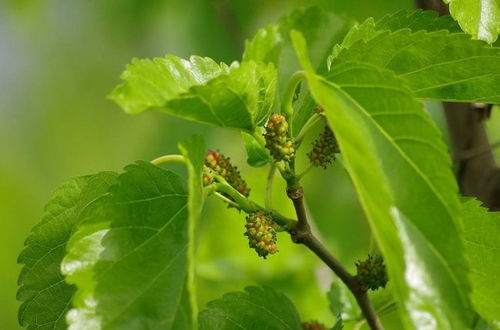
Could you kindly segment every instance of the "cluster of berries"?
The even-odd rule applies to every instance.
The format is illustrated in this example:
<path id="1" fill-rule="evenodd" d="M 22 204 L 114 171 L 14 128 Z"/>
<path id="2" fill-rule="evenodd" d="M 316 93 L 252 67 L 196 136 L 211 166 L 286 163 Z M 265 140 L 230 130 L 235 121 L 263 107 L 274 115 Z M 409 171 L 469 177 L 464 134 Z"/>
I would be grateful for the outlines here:
<path id="1" fill-rule="evenodd" d="M 316 167 L 322 166 L 324 169 L 335 160 L 335 154 L 340 152 L 335 136 L 332 130 L 326 125 L 325 126 L 323 131 L 320 135 L 319 138 L 314 141 L 312 150 L 307 154 L 309 158 L 312 165 Z"/>
<path id="2" fill-rule="evenodd" d="M 366 290 L 370 289 L 375 290 L 381 287 L 384 289 L 388 281 L 388 277 L 385 264 L 384 264 L 382 256 L 378 255 L 373 256 L 369 255 L 365 261 L 359 261 L 356 263 L 357 273 L 357 277 Z"/>
<path id="3" fill-rule="evenodd" d="M 315 321 L 311 321 L 309 322 L 303 322 L 301 325 L 302 330 L 328 330 L 328 328 L 326 326 L 319 322 Z"/>
<path id="4" fill-rule="evenodd" d="M 266 147 L 270 152 L 273 157 L 276 161 L 283 161 L 281 160 L 289 161 L 294 158 L 295 154 L 295 149 L 292 141 L 289 135 L 289 125 L 284 116 L 277 114 L 273 114 L 269 119 L 265 127 L 266 132 L 264 135 L 266 142 Z"/>
<path id="5" fill-rule="evenodd" d="M 261 211 L 249 214 L 246 218 L 246 226 L 245 224 L 246 231 L 244 235 L 248 237 L 250 247 L 256 250 L 259 256 L 266 258 L 270 254 L 274 254 L 278 252 L 276 244 L 277 239 L 276 234 L 277 224 L 273 220 L 271 216 Z"/>
<path id="6" fill-rule="evenodd" d="M 249 197 L 250 190 L 247 185 L 245 181 L 241 177 L 240 173 L 237 168 L 238 167 L 232 165 L 229 157 L 225 157 L 224 155 L 217 151 L 209 150 L 206 155 L 204 164 L 206 169 L 203 175 L 203 180 L 205 185 L 208 185 L 214 182 L 214 176 L 217 175 L 223 177 L 231 186 L 237 190 L 243 195 Z"/>

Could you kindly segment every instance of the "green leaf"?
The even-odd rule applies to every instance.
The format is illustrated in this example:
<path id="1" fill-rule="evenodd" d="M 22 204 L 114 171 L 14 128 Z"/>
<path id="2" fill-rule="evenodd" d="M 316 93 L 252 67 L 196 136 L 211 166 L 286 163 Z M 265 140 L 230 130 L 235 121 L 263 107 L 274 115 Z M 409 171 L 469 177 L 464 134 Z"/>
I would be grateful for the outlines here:
<path id="1" fill-rule="evenodd" d="M 334 281 L 331 286 L 327 296 L 330 303 L 330 309 L 335 316 L 341 315 L 342 320 L 347 321 L 351 320 L 355 320 L 359 318 L 361 314 L 360 310 L 354 297 L 347 287 L 337 281 Z"/>
<path id="2" fill-rule="evenodd" d="M 372 229 L 387 262 L 390 280 L 394 282 L 395 292 L 406 310 L 405 319 L 408 325 L 421 326 L 421 322 L 440 328 L 463 328 L 469 320 L 467 271 L 457 227 L 459 208 L 456 185 L 451 168 L 451 162 L 439 132 L 425 113 L 422 104 L 415 101 L 403 82 L 389 71 L 375 68 L 370 65 L 350 63 L 342 66 L 335 66 L 325 78 L 315 74 L 307 57 L 305 40 L 295 32 L 296 49 L 307 74 L 308 83 L 315 99 L 325 110 L 325 114 L 338 140 L 344 164 L 352 180 Z"/>
<path id="3" fill-rule="evenodd" d="M 480 206 L 480 202 L 471 198 L 467 198 L 462 204 L 463 220 L 463 231 L 462 235 L 470 268 L 470 277 L 472 288 L 471 299 L 475 310 L 496 329 L 500 329 L 500 288 L 498 275 L 500 274 L 500 212 L 489 212 L 484 208 Z"/>
<path id="4" fill-rule="evenodd" d="M 270 62 L 279 68 L 279 81 L 280 95 L 284 94 L 284 89 L 288 79 L 295 71 L 300 70 L 300 66 L 295 57 L 289 35 L 292 30 L 300 31 L 305 35 L 310 45 L 309 50 L 312 63 L 318 72 L 327 72 L 326 61 L 334 45 L 339 44 L 354 23 L 353 21 L 323 10 L 318 7 L 314 6 L 306 8 L 299 8 L 282 18 L 275 24 L 259 30 L 253 39 L 247 43 L 243 57 L 244 61 L 252 60 Z M 314 112 L 314 104 L 307 90 L 304 90 L 295 106 L 292 128 L 294 136 L 298 134 L 300 130 Z"/>
<path id="5" fill-rule="evenodd" d="M 261 167 L 269 163 L 272 159 L 270 155 L 268 150 L 253 136 L 242 131 L 242 135 L 244 142 L 245 148 L 248 156 L 247 161 L 248 164 L 254 167 Z M 261 129 L 257 129 L 257 134 L 262 135 Z"/>
<path id="6" fill-rule="evenodd" d="M 452 20 L 450 16 L 440 16 L 434 11 L 426 11 L 420 10 L 408 11 L 404 10 L 394 14 L 386 15 L 377 22 L 372 18 L 368 18 L 364 23 L 355 25 L 351 28 L 340 45 L 336 45 L 332 55 L 328 60 L 328 66 L 331 67 L 331 62 L 338 54 L 342 49 L 349 48 L 358 41 L 362 41 L 366 42 L 380 34 L 386 31 L 395 31 L 403 29 L 408 29 L 414 32 L 421 31 L 433 32 L 434 31 L 446 30 L 452 32 L 461 32 L 459 26 Z"/>
<path id="7" fill-rule="evenodd" d="M 251 61 L 240 64 L 235 62 L 230 66 L 223 64 L 218 64 L 211 59 L 193 56 L 189 60 L 184 60 L 169 54 L 166 58 L 144 59 L 134 59 L 122 75 L 124 83 L 116 87 L 109 97 L 129 113 L 138 113 L 148 110 L 156 110 L 185 119 L 218 126 L 245 130 L 252 132 L 256 125 L 262 124 L 267 118 L 273 106 L 276 88 L 276 71 L 272 64 L 267 65 Z"/>
<path id="8" fill-rule="evenodd" d="M 196 228 L 200 218 L 204 202 L 203 183 L 202 179 L 204 159 L 206 152 L 204 140 L 201 136 L 194 136 L 190 139 L 182 142 L 178 145 L 179 149 L 185 158 L 188 172 L 188 200 L 187 204 L 189 217 L 188 234 L 189 245 L 188 246 L 188 267 L 186 283 L 186 289 L 188 296 L 189 304 L 185 304 L 190 307 L 192 321 L 191 326 L 186 328 L 198 329 L 198 323 L 197 321 L 198 313 L 195 279 L 195 248 Z M 184 305 L 181 303 L 180 309 Z M 178 327 L 173 328 L 178 330 Z"/>
<path id="9" fill-rule="evenodd" d="M 364 318 L 354 297 L 347 287 L 338 281 L 334 281 L 331 286 L 327 296 L 330 303 L 330 309 L 334 315 L 346 322 L 355 321 L 364 322 Z M 393 289 L 392 281 L 390 281 L 384 290 L 370 291 L 368 292 L 370 300 L 378 316 L 380 317 L 395 310 L 396 304 L 392 293 Z"/>
<path id="10" fill-rule="evenodd" d="M 497 0 L 444 0 L 444 2 L 449 4 L 449 9 L 451 14 L 458 22 L 464 31 L 474 36 L 475 38 L 484 40 L 492 44 L 497 38 L 500 31 L 500 2 Z"/>
<path id="11" fill-rule="evenodd" d="M 188 218 L 188 198 L 180 178 L 176 174 L 145 162 L 139 162 L 125 168 L 125 173 L 117 177 L 117 183 L 109 189 L 108 195 L 95 207 L 87 213 L 79 231 L 72 238 L 68 244 L 67 254 L 63 261 L 62 270 L 68 282 L 77 286 L 77 291 L 73 300 L 73 309 L 68 312 L 67 319 L 72 329 L 93 329 L 156 328 L 171 329 L 177 315 L 187 274 Z"/>
<path id="12" fill-rule="evenodd" d="M 376 24 L 377 30 L 397 30 L 406 28 L 415 31 L 425 30 L 428 32 L 443 30 L 447 30 L 451 32 L 463 32 L 460 28 L 449 15 L 438 16 L 438 13 L 432 10 L 422 10 L 418 9 L 410 11 L 408 10 L 403 10 L 393 14 L 387 15 L 380 19 Z"/>
<path id="13" fill-rule="evenodd" d="M 282 49 L 285 42 L 284 37 L 280 31 L 278 24 L 269 24 L 267 27 L 259 29 L 251 41 L 247 40 L 245 42 L 245 50 L 242 57 L 243 61 L 256 61 L 275 64 L 275 66 L 279 66 Z"/>
<path id="14" fill-rule="evenodd" d="M 112 173 L 107 172 L 94 175 L 79 177 L 73 179 L 60 186 L 55 192 L 51 200 L 45 207 L 45 214 L 39 224 L 35 226 L 31 234 L 26 241 L 24 249 L 17 260 L 24 265 L 18 280 L 19 286 L 17 297 L 22 303 L 19 310 L 19 323 L 31 329 L 66 329 L 65 314 L 71 306 L 71 299 L 75 291 L 75 287 L 65 282 L 60 270 L 60 265 L 64 257 L 66 244 L 78 225 L 82 213 L 100 196 L 105 192 L 116 176 Z"/>
<path id="15" fill-rule="evenodd" d="M 208 303 L 207 309 L 200 313 L 200 329 L 207 330 L 253 329 L 271 329 L 275 330 L 282 329 L 301 329 L 300 318 L 292 302 L 285 296 L 276 292 L 271 287 L 247 287 L 245 292 L 233 292 L 225 294 L 222 298 Z"/>
<path id="16" fill-rule="evenodd" d="M 341 316 L 340 315 L 336 317 L 336 320 L 331 330 L 340 330 L 344 329 L 343 320 Z"/>
<path id="17" fill-rule="evenodd" d="M 436 100 L 462 102 L 479 102 L 496 103 L 500 102 L 500 94 L 497 87 L 500 82 L 500 48 L 491 47 L 481 41 L 472 41 L 468 35 L 461 33 L 449 33 L 453 26 L 441 31 L 436 30 L 447 26 L 439 20 L 429 28 L 432 32 L 420 30 L 426 26 L 414 23 L 417 14 L 409 15 L 407 21 L 399 19 L 394 23 L 388 18 L 378 23 L 369 20 L 349 33 L 341 47 L 337 47 L 329 61 L 332 67 L 349 67 L 353 62 L 373 65 L 379 68 L 388 69 L 400 77 L 417 98 L 425 100 Z M 418 12 L 423 16 L 427 12 Z M 408 28 L 400 29 L 405 24 Z"/>
<path id="18" fill-rule="evenodd" d="M 191 300 L 192 300 L 192 296 L 189 292 L 187 285 L 184 286 L 182 295 L 181 300 L 179 303 L 173 324 L 172 323 L 171 329 L 180 330 L 191 330 L 197 328 L 193 321 L 193 320 L 197 320 L 197 315 L 195 319 L 192 312 L 197 312 L 197 308 L 192 308 L 193 304 Z"/>

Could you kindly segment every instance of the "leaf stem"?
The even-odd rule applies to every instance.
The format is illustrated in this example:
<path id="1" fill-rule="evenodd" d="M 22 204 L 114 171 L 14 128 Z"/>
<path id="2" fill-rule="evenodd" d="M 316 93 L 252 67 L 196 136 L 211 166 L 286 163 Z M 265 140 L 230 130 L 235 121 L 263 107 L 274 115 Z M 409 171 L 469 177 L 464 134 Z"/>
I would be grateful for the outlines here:
<path id="1" fill-rule="evenodd" d="M 283 98 L 282 107 L 282 113 L 286 116 L 291 129 L 291 121 L 293 112 L 293 102 L 295 94 L 296 89 L 298 85 L 301 81 L 305 79 L 305 71 L 296 71 L 290 78 L 287 83 L 285 91 Z"/>
<path id="2" fill-rule="evenodd" d="M 221 199 L 225 202 L 238 209 L 241 209 L 239 204 L 236 203 L 230 199 L 218 192 L 214 192 L 214 195 Z"/>
<path id="3" fill-rule="evenodd" d="M 311 128 L 324 117 L 318 113 L 314 113 L 308 120 L 304 125 L 295 139 L 296 148 L 297 148 L 301 145 L 302 141 Z"/>
<path id="4" fill-rule="evenodd" d="M 271 163 L 269 170 L 267 178 L 265 194 L 265 207 L 269 209 L 273 208 L 272 207 L 272 196 L 274 176 L 276 171 L 276 167 L 272 164 Z"/>
<path id="5" fill-rule="evenodd" d="M 310 164 L 303 172 L 297 175 L 298 180 L 301 180 L 304 176 L 308 174 L 310 170 L 314 168 L 314 165 L 312 164 Z"/>
<path id="6" fill-rule="evenodd" d="M 185 163 L 185 159 L 184 158 L 182 155 L 164 155 L 152 160 L 151 161 L 152 164 L 157 165 L 170 162 Z"/>
<path id="7" fill-rule="evenodd" d="M 247 213 L 252 213 L 258 211 L 263 211 L 271 215 L 274 221 L 279 225 L 284 228 L 284 230 L 288 231 L 295 226 L 296 221 L 292 219 L 286 217 L 274 210 L 263 207 L 254 202 L 246 197 L 240 193 L 226 182 L 218 182 L 206 187 L 209 191 L 217 192 L 221 192 L 226 194 L 230 196 L 238 206 L 237 208 L 241 209 Z"/>
<path id="8" fill-rule="evenodd" d="M 297 221 L 295 226 L 289 231 L 294 242 L 298 244 L 303 244 L 318 256 L 344 283 L 349 289 L 354 296 L 365 318 L 371 329 L 378 330 L 384 329 L 379 320 L 377 315 L 368 297 L 366 288 L 360 284 L 356 276 L 351 275 L 347 270 L 325 247 L 313 234 L 310 227 L 304 205 L 303 196 L 303 187 L 297 186 L 287 189 L 287 195 L 292 200 L 297 216 Z"/>

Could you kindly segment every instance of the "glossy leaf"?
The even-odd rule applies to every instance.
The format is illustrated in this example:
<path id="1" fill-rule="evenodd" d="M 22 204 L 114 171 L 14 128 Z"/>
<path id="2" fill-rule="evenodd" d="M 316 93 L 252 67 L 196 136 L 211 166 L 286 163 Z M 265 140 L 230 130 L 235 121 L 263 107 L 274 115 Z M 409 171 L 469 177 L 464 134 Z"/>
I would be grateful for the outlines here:
<path id="1" fill-rule="evenodd" d="M 500 33 L 500 2 L 497 0 L 444 0 L 444 2 L 449 4 L 449 9 L 451 14 L 458 22 L 464 31 L 472 35 L 476 38 L 484 40 L 492 44 L 497 38 Z"/>
<path id="2" fill-rule="evenodd" d="M 261 124 L 266 120 L 273 106 L 276 88 L 276 71 L 272 64 L 267 65 L 251 61 L 240 64 L 234 63 L 230 66 L 223 64 L 218 64 L 211 59 L 193 56 L 187 61 L 171 55 L 164 58 L 133 60 L 122 75 L 124 83 L 116 87 L 109 97 L 129 113 L 138 113 L 148 110 L 156 110 L 185 119 L 218 126 L 253 131 L 256 125 Z"/>
<path id="3" fill-rule="evenodd" d="M 470 269 L 470 278 L 472 286 L 471 299 L 475 310 L 489 323 L 495 328 L 500 328 L 500 286 L 498 276 L 500 272 L 500 213 L 496 212 L 488 212 L 485 208 L 481 207 L 479 201 L 470 198 L 465 200 L 462 206 L 463 218 L 463 238 Z"/>
<path id="4" fill-rule="evenodd" d="M 67 319 L 71 329 L 92 329 L 157 328 L 170 329 L 176 318 L 187 274 L 188 218 L 187 195 L 179 177 L 173 173 L 145 162 L 139 162 L 125 168 L 125 173 L 119 176 L 115 185 L 110 188 L 107 197 L 87 214 L 81 227 L 68 244 L 68 251 L 61 267 L 68 282 L 76 285 L 78 289 L 73 300 L 73 309 L 69 311 Z"/>
<path id="5" fill-rule="evenodd" d="M 34 228 L 32 233 L 26 241 L 26 245 L 17 262 L 25 264 L 19 277 L 19 288 L 17 298 L 23 302 L 19 310 L 19 323 L 31 329 L 66 329 L 65 315 L 71 306 L 71 300 L 76 288 L 66 283 L 60 270 L 60 266 L 66 251 L 66 244 L 80 222 L 80 215 L 100 196 L 105 193 L 116 176 L 112 173 L 109 172 L 75 178 L 60 186 L 55 192 L 51 200 L 45 208 L 45 214 L 40 223 Z"/>
<path id="6" fill-rule="evenodd" d="M 294 33 L 297 50 L 307 74 L 307 80 L 315 100 L 324 108 L 327 119 L 335 134 L 342 152 L 343 161 L 356 189 L 375 236 L 382 250 L 389 269 L 389 279 L 394 282 L 395 292 L 406 310 L 406 321 L 417 328 L 423 320 L 440 328 L 453 327 L 462 328 L 469 320 L 467 295 L 468 287 L 466 263 L 461 252 L 463 248 L 458 236 L 457 224 L 459 213 L 457 190 L 446 149 L 439 132 L 425 113 L 422 104 L 414 100 L 410 91 L 406 89 L 403 82 L 389 71 L 363 64 L 336 66 L 325 77 L 317 76 L 307 58 L 305 41 L 300 34 Z M 414 239 L 420 244 L 425 244 L 432 253 L 417 253 Z M 417 287 L 415 274 L 419 272 L 426 275 Z M 438 272 L 431 271 L 437 264 L 442 271 Z M 415 195 L 422 196 L 425 200 L 416 200 Z M 449 283 L 442 286 L 436 284 Z"/>
<path id="7" fill-rule="evenodd" d="M 256 329 L 271 329 L 275 330 L 282 329 L 301 329 L 300 318 L 292 302 L 285 296 L 275 291 L 269 287 L 247 287 L 245 292 L 233 292 L 225 294 L 222 298 L 208 303 L 207 309 L 200 313 L 200 329 L 207 330 Z"/>
<path id="8" fill-rule="evenodd" d="M 318 73 L 327 71 L 326 61 L 334 45 L 341 42 L 343 38 L 353 24 L 353 21 L 323 10 L 317 6 L 305 8 L 300 8 L 285 16 L 276 23 L 259 30 L 253 39 L 247 42 L 243 60 L 255 60 L 274 63 L 279 69 L 279 78 L 280 94 L 283 93 L 287 80 L 296 71 L 301 69 L 294 54 L 289 35 L 291 30 L 296 30 L 302 32 L 309 42 L 309 50 L 312 62 Z M 300 99 L 296 101 L 292 129 L 296 136 L 313 113 L 314 103 L 305 89 Z"/>
<path id="9" fill-rule="evenodd" d="M 196 289 L 195 254 L 195 242 L 197 225 L 200 219 L 204 201 L 203 184 L 202 179 L 203 167 L 206 150 L 204 141 L 201 136 L 194 136 L 190 139 L 179 143 L 179 149 L 185 158 L 188 172 L 188 199 L 187 204 L 189 217 L 188 218 L 189 223 L 188 228 L 188 266 L 186 284 L 187 297 L 182 300 L 189 300 L 184 305 L 189 307 L 191 322 L 187 323 L 187 328 L 197 329 L 198 325 L 197 321 L 198 313 Z M 182 302 L 179 308 L 183 308 Z M 178 330 L 178 327 L 173 328 Z"/>
<path id="10" fill-rule="evenodd" d="M 496 103 L 500 102 L 500 94 L 497 87 L 500 82 L 500 48 L 491 47 L 481 41 L 470 40 L 470 36 L 462 33 L 450 33 L 453 29 L 453 25 L 448 25 L 445 20 L 437 20 L 428 29 L 434 32 L 420 30 L 426 27 L 421 24 L 416 24 L 415 19 L 418 15 L 409 15 L 406 23 L 407 28 L 400 29 L 406 24 L 400 18 L 392 22 L 389 18 L 378 23 L 369 20 L 349 33 L 341 47 L 337 47 L 329 61 L 332 67 L 348 66 L 352 63 L 370 64 L 380 68 L 389 69 L 402 79 L 407 86 L 419 99 L 464 102 L 481 102 Z M 419 12 L 422 16 L 427 12 Z"/>
<path id="11" fill-rule="evenodd" d="M 260 167 L 264 166 L 269 163 L 272 159 L 270 155 L 268 150 L 253 136 L 242 131 L 242 135 L 246 151 L 248 156 L 247 161 L 248 164 L 254 167 Z M 261 134 L 261 129 L 257 129 L 257 134 Z"/>

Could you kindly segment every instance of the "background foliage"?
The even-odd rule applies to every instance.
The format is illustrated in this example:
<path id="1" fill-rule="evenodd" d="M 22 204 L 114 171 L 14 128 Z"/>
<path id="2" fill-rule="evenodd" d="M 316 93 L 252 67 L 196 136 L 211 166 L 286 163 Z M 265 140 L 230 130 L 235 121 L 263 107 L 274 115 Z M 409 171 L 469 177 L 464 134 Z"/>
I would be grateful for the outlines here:
<path id="1" fill-rule="evenodd" d="M 173 52 L 184 58 L 192 54 L 211 57 L 218 61 L 230 62 L 239 57 L 244 39 L 252 36 L 258 27 L 277 18 L 292 8 L 312 1 L 263 1 L 196 0 L 187 2 L 148 0 L 85 2 L 50 1 L 40 2 L 10 0 L 0 3 L 0 180 L 0 219 L 3 228 L 0 234 L 0 323 L 7 329 L 17 329 L 16 281 L 20 266 L 16 264 L 17 256 L 31 228 L 41 217 L 43 205 L 57 185 L 72 176 L 97 172 L 104 169 L 117 170 L 138 159 L 149 160 L 161 154 L 175 152 L 177 141 L 185 139 L 195 131 L 205 134 L 209 148 L 219 147 L 237 163 L 248 180 L 258 201 L 262 200 L 264 170 L 246 167 L 238 133 L 214 129 L 155 113 L 132 117 L 124 114 L 104 96 L 117 84 L 119 74 L 132 57 L 154 57 Z M 290 297 L 304 318 L 332 322 L 325 293 L 330 284 L 327 270 L 306 250 L 289 242 L 285 234 L 280 241 L 281 252 L 268 261 L 256 258 L 242 234 L 242 216 L 230 211 L 223 213 L 234 219 L 221 218 L 215 214 L 224 209 L 224 205 L 208 203 L 201 225 L 204 236 L 197 253 L 201 306 L 229 291 L 241 291 L 245 285 L 269 284 Z M 327 181 L 321 178 L 323 171 L 316 171 L 304 181 L 308 206 L 323 239 L 347 265 L 364 256 L 367 249 L 367 226 L 350 183 L 340 166 L 333 166 Z M 343 12 L 360 20 L 369 16 L 378 17 L 414 5 L 411 1 L 325 1 L 314 1 L 325 8 Z M 500 137 L 500 115 L 490 121 L 493 142 Z M 276 206 L 282 209 L 290 204 L 276 188 Z M 326 191 L 336 196 L 334 202 L 325 203 L 321 195 Z M 430 103 L 440 124 L 439 106 Z M 222 225 L 229 235 L 222 237 L 218 234 Z"/>

